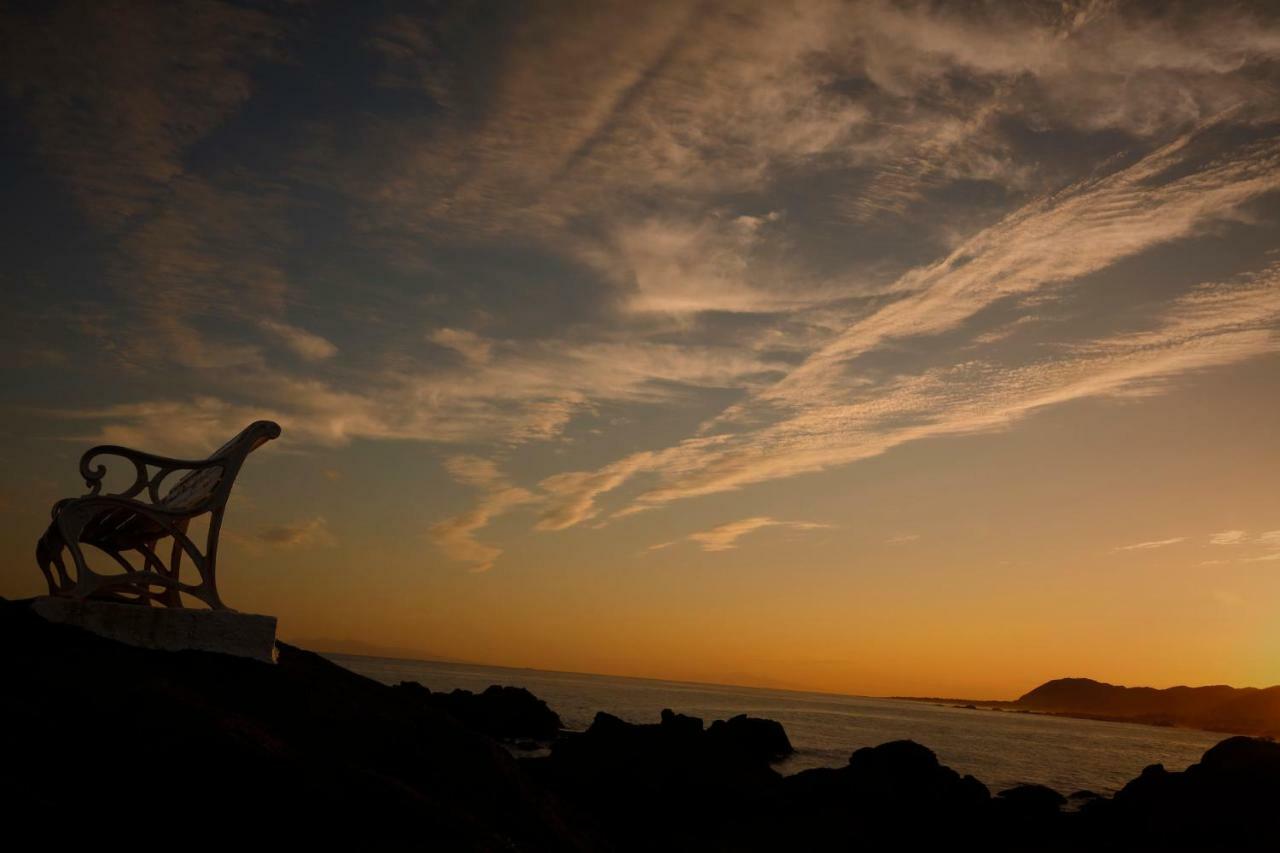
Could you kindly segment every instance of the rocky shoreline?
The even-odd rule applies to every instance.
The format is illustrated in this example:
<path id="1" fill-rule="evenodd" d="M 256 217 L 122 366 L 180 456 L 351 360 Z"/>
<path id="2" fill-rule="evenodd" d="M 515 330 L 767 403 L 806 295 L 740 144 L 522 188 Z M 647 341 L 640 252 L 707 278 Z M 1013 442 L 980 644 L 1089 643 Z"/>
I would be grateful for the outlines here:
<path id="1" fill-rule="evenodd" d="M 585 732 L 563 733 L 554 710 L 519 687 L 437 693 L 415 684 L 385 687 L 301 649 L 280 643 L 277 665 L 203 652 L 161 652 L 127 647 L 71 627 L 48 624 L 21 602 L 0 602 L 0 642 L 5 690 L 0 706 L 0 793 L 10 827 L 121 827 L 138 818 L 158 847 L 165 828 L 200 826 L 202 836 L 277 833 L 310 838 L 355 831 L 369 844 L 463 850 L 701 850 L 876 849 L 930 845 L 986 850 L 1267 850 L 1275 848 L 1274 807 L 1280 800 L 1280 745 L 1264 739 L 1228 737 L 1185 772 L 1150 766 L 1111 798 L 1073 791 L 1071 799 L 1040 785 L 992 792 L 980 781 L 947 768 L 923 745 L 901 740 L 851 752 L 847 765 L 782 776 L 771 765 L 792 748 L 781 724 L 743 716 L 710 723 L 668 710 L 653 724 L 635 725 L 601 712 Z M 506 745 L 550 744 L 538 757 L 516 758 Z"/>

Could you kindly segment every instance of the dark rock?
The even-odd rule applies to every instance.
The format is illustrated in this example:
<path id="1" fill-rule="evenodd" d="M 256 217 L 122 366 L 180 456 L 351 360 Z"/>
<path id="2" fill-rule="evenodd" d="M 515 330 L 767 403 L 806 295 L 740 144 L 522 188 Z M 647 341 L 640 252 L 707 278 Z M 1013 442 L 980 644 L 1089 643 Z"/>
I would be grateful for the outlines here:
<path id="1" fill-rule="evenodd" d="M 926 805 L 937 805 L 949 809 L 984 803 L 991 798 L 987 787 L 971 776 L 962 777 L 951 768 L 941 765 L 932 751 L 912 741 L 902 740 L 857 750 L 851 756 L 847 770 L 859 794 L 880 799 L 904 798 L 912 809 Z"/>
<path id="2" fill-rule="evenodd" d="M 704 722 L 699 718 L 675 713 L 670 709 L 665 709 L 661 712 L 660 723 L 672 736 L 694 739 L 703 733 Z"/>
<path id="3" fill-rule="evenodd" d="M 1023 784 L 997 793 L 997 802 L 1000 808 L 1021 820 L 1028 820 L 1046 818 L 1058 814 L 1067 801 L 1060 793 L 1046 786 L 1038 784 Z"/>
<path id="4" fill-rule="evenodd" d="M 0 668 L 4 681 L 0 715 L 0 789 L 9 828 L 69 825 L 101 829 L 135 814 L 157 840 L 196 832 L 203 841 L 221 835 L 256 838 L 286 829 L 294 840 L 353 830 L 372 846 L 399 845 L 412 837 L 444 850 L 595 849 L 604 843 L 574 824 L 573 811 L 532 781 L 498 743 L 466 729 L 441 711 L 407 704 L 395 690 L 343 669 L 318 655 L 281 643 L 277 665 L 202 651 L 167 652 L 130 647 L 71 627 L 47 623 L 20 603 L 0 601 Z"/>
<path id="5" fill-rule="evenodd" d="M 1073 801 L 1097 799 L 1101 797 L 1102 795 L 1091 790 L 1085 789 L 1078 790 L 1068 795 L 1067 799 Z"/>
<path id="6" fill-rule="evenodd" d="M 1161 765 L 1151 765 L 1119 791 L 1098 820 L 1105 818 L 1107 830 L 1122 840 L 1181 849 L 1225 850 L 1275 849 L 1273 814 L 1280 797 L 1280 745 L 1270 741 L 1244 737 L 1232 737 L 1207 750 L 1201 761 L 1182 772 L 1170 772 Z"/>
<path id="7" fill-rule="evenodd" d="M 790 756 L 794 751 L 784 728 L 777 721 L 750 717 L 744 714 L 725 721 L 715 721 L 707 731 L 708 741 L 717 748 L 735 751 L 759 760 L 774 761 Z"/>
<path id="8" fill-rule="evenodd" d="M 527 763 L 534 775 L 564 797 L 586 808 L 616 836 L 626 838 L 637 850 L 686 846 L 701 847 L 725 827 L 741 821 L 770 796 L 782 779 L 769 765 L 769 756 L 778 748 L 775 727 L 755 725 L 769 721 L 717 723 L 705 731 L 701 720 L 665 710 L 656 724 L 634 724 L 600 711 L 585 732 L 556 741 L 548 758 Z M 769 738 L 763 747 L 760 737 Z"/>
<path id="9" fill-rule="evenodd" d="M 137 649 L 40 619 L 23 605 L 0 600 L 0 756 L 0 792 L 11 825 L 69 826 L 67 814 L 87 828 L 145 810 L 148 829 L 261 834 L 264 827 L 286 827 L 295 838 L 356 829 L 369 841 L 466 850 L 712 850 L 981 848 L 988 851 L 1274 850 L 1274 805 L 1280 801 L 1280 744 L 1241 736 L 1222 741 L 1184 772 L 1151 765 L 1112 798 L 1076 791 L 1079 811 L 1063 810 L 1064 798 L 1044 786 L 1022 785 L 992 797 L 982 782 L 942 765 L 930 749 L 908 740 L 855 750 L 845 767 L 809 770 L 784 779 L 769 764 L 791 747 L 780 724 L 743 716 L 711 724 L 667 710 L 656 724 L 637 725 L 601 712 L 585 732 L 559 734 L 548 756 L 516 760 L 481 730 L 500 732 L 550 726 L 549 709 L 524 690 L 436 694 L 415 683 L 388 688 L 284 643 L 276 666 L 217 654 Z M 530 737 L 515 735 L 521 746 L 537 745 Z M 217 815 L 206 828 L 201 808 Z"/>
<path id="10" fill-rule="evenodd" d="M 1221 741 L 1206 752 L 1199 763 L 1188 770 L 1200 776 L 1227 778 L 1234 780 L 1263 781 L 1275 782 L 1280 769 L 1280 743 L 1265 739 L 1237 736 Z"/>
<path id="11" fill-rule="evenodd" d="M 480 694 L 458 689 L 448 693 L 433 692 L 415 682 L 403 682 L 394 689 L 410 702 L 434 707 L 447 713 L 471 730 L 502 739 L 529 738 L 544 740 L 554 738 L 563 726 L 559 716 L 543 702 L 525 688 L 493 685 Z"/>
<path id="12" fill-rule="evenodd" d="M 771 810 L 763 812 L 743 835 L 742 844 L 759 849 L 901 849 L 930 844 L 956 845 L 986 835 L 980 830 L 988 816 L 989 792 L 981 782 L 941 765 L 932 751 L 912 741 L 897 741 L 854 751 L 846 767 L 808 770 L 783 779 L 780 797 Z"/>

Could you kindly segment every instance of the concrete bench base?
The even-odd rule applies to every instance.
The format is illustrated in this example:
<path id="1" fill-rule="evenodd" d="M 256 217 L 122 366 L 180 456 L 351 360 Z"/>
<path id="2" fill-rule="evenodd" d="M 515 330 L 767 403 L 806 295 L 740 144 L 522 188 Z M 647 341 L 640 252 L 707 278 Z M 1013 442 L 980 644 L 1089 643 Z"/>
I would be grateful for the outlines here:
<path id="1" fill-rule="evenodd" d="M 277 620 L 274 616 L 249 614 L 226 610 L 180 609 L 123 604 L 104 601 L 41 597 L 32 602 L 32 609 L 48 621 L 75 626 L 130 645 L 167 651 L 202 650 L 246 657 L 273 664 L 275 657 L 275 636 Z"/>

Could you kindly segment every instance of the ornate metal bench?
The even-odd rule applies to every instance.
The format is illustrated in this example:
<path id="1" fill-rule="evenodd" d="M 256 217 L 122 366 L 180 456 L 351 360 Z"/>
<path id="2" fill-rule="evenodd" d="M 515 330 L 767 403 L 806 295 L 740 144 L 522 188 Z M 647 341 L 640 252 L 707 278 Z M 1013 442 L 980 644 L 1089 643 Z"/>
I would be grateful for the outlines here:
<path id="1" fill-rule="evenodd" d="M 90 598 L 182 608 L 181 592 L 189 595 L 215 609 L 226 609 L 217 592 L 215 570 L 219 535 L 226 504 L 236 477 L 248 453 L 281 434 L 280 426 L 270 421 L 256 421 L 204 460 L 171 459 L 113 445 L 94 446 L 81 457 L 79 469 L 91 491 L 83 497 L 60 500 L 52 507 L 52 523 L 37 544 L 36 557 L 52 596 L 80 599 Z M 100 494 L 107 466 L 91 467 L 96 458 L 116 455 L 135 466 L 134 483 L 119 493 Z M 87 565 L 81 546 L 90 545 L 109 555 L 125 570 L 121 573 L 102 574 Z M 207 539 L 203 554 L 187 534 L 189 523 L 206 512 L 209 516 Z M 178 576 L 184 552 L 195 567 L 201 580 L 197 584 L 183 583 Z M 168 563 L 158 556 L 158 547 L 172 538 Z M 171 474 L 186 471 L 162 496 L 161 488 Z M 74 578 L 69 572 L 61 554 L 69 550 L 74 564 Z M 132 553 L 137 566 L 125 556 Z"/>

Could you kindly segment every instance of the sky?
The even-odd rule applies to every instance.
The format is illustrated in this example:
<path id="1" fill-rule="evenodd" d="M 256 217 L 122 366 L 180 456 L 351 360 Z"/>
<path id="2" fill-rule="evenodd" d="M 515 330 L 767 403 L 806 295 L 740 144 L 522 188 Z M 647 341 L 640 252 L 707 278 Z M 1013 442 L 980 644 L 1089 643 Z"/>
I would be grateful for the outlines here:
<path id="1" fill-rule="evenodd" d="M 1050 678 L 1081 675 L 1124 684 L 1280 683 L 1280 14 L 1265 3 L 739 2 L 729 3 L 11 3 L 0 15 L 3 312 L 0 316 L 0 595 L 23 598 L 45 591 L 31 553 L 54 500 L 83 493 L 75 463 L 89 445 L 106 442 L 198 459 L 258 417 L 279 421 L 284 435 L 251 456 L 234 488 L 219 555 L 219 590 L 234 609 L 277 614 L 282 638 L 319 646 L 518 666 L 879 695 L 1013 697 Z"/>

